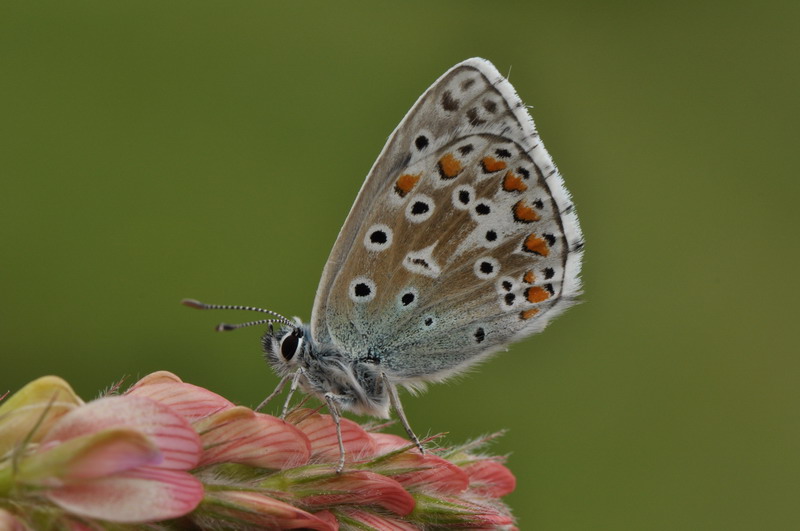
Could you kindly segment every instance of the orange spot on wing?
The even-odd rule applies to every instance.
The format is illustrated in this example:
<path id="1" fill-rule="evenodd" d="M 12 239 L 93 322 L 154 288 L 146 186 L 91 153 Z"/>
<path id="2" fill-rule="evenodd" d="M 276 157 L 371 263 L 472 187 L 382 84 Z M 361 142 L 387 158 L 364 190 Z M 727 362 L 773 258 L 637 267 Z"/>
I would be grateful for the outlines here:
<path id="1" fill-rule="evenodd" d="M 525 292 L 525 296 L 528 301 L 532 303 L 538 303 L 543 301 L 549 298 L 549 292 L 545 289 L 538 286 L 528 288 Z"/>
<path id="2" fill-rule="evenodd" d="M 488 156 L 482 159 L 482 164 L 483 168 L 486 173 L 491 173 L 499 171 L 506 168 L 506 164 L 504 161 L 498 160 L 492 157 Z"/>
<path id="3" fill-rule="evenodd" d="M 410 192 L 420 179 L 421 174 L 414 175 L 410 174 L 405 174 L 400 176 L 397 180 L 395 184 L 395 191 L 400 197 L 404 197 Z"/>
<path id="4" fill-rule="evenodd" d="M 514 171 L 508 171 L 505 175 L 502 186 L 505 191 L 512 192 L 522 192 L 526 191 L 528 187 L 524 182 L 522 178 L 517 175 L 512 172 Z"/>
<path id="5" fill-rule="evenodd" d="M 516 203 L 513 208 L 513 212 L 515 220 L 520 222 L 527 223 L 538 221 L 540 217 L 533 208 L 528 205 L 524 200 L 521 200 Z"/>
<path id="6" fill-rule="evenodd" d="M 541 256 L 548 256 L 549 252 L 549 249 L 545 240 L 534 235 L 535 234 L 530 234 L 525 240 L 523 244 L 523 250 L 537 254 Z"/>
<path id="7" fill-rule="evenodd" d="M 460 174 L 462 170 L 461 162 L 450 153 L 447 153 L 441 157 L 438 163 L 439 168 L 439 172 L 442 178 L 446 179 L 450 179 L 454 178 Z"/>
<path id="8" fill-rule="evenodd" d="M 523 276 L 523 282 L 527 283 L 528 284 L 533 284 L 535 281 L 535 275 L 533 271 L 532 270 L 528 270 Z"/>
<path id="9" fill-rule="evenodd" d="M 530 308 L 532 309 L 525 310 L 520 313 L 520 318 L 524 320 L 526 320 L 530 319 L 536 315 L 539 311 L 539 309 L 537 308 Z"/>

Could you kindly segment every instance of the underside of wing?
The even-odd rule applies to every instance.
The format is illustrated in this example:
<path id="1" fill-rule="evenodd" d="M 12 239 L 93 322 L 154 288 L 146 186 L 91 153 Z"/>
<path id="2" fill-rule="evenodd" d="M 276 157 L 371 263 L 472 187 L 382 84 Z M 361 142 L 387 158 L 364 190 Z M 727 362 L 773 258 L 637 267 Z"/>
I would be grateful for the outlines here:
<path id="1" fill-rule="evenodd" d="M 368 176 L 333 249 L 317 293 L 312 320 L 312 332 L 317 340 L 328 343 L 356 358 L 377 360 L 397 383 L 441 379 L 468 366 L 514 340 L 541 330 L 549 320 L 574 302 L 580 290 L 579 274 L 583 241 L 574 208 L 554 164 L 539 139 L 529 114 L 511 86 L 487 60 L 470 59 L 450 69 L 420 98 L 390 138 Z"/>

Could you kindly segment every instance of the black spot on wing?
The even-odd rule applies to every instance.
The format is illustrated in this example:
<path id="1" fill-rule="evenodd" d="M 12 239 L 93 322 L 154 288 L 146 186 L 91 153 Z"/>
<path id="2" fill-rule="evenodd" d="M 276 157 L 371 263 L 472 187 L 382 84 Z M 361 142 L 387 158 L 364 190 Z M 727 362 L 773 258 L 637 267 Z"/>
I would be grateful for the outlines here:
<path id="1" fill-rule="evenodd" d="M 458 110 L 460 106 L 460 101 L 454 98 L 451 91 L 447 90 L 442 94 L 441 105 L 445 110 L 450 112 Z"/>
<path id="2" fill-rule="evenodd" d="M 354 292 L 355 296 L 360 298 L 364 297 L 368 297 L 372 291 L 370 287 L 365 283 L 359 283 L 354 286 Z"/>
<path id="3" fill-rule="evenodd" d="M 424 214 L 428 212 L 430 208 L 426 202 L 422 201 L 416 201 L 413 205 L 410 212 L 414 215 L 420 215 Z"/>
<path id="4" fill-rule="evenodd" d="M 469 109 L 466 113 L 467 119 L 468 117 L 469 124 L 473 126 L 477 126 L 485 124 L 486 120 L 480 118 L 478 112 L 477 108 L 474 107 Z"/>

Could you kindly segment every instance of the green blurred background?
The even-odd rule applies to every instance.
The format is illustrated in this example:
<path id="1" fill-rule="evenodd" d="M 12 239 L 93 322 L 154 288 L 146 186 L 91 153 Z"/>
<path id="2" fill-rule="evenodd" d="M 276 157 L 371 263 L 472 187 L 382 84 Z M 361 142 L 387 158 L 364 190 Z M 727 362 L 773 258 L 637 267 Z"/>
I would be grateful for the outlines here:
<path id="1" fill-rule="evenodd" d="M 0 342 L 0 393 L 49 372 L 64 377 L 87 399 L 116 379 L 165 369 L 247 405 L 256 405 L 277 382 L 259 353 L 259 329 L 215 335 L 213 324 L 252 315 L 199 313 L 178 305 L 181 298 L 259 305 L 308 319 L 320 272 L 356 192 L 388 135 L 422 91 L 450 66 L 470 56 L 484 56 L 508 73 L 533 116 L 576 201 L 586 236 L 585 299 L 544 333 L 515 346 L 470 375 L 404 402 L 413 426 L 422 434 L 447 431 L 453 443 L 508 427 L 494 451 L 508 453 L 519 487 L 508 499 L 523 529 L 562 530 L 799 529 L 800 359 L 796 334 L 798 279 L 799 2 L 516 2 L 83 2 L 3 2 L 0 6 Z"/>

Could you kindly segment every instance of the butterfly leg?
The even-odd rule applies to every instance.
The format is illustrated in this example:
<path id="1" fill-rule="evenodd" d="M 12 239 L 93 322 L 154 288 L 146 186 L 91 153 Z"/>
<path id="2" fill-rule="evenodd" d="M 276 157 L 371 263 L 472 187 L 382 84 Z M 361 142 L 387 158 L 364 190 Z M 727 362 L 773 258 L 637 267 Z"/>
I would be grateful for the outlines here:
<path id="1" fill-rule="evenodd" d="M 381 376 L 388 391 L 391 405 L 396 412 L 404 428 L 410 439 L 419 449 L 423 455 L 425 452 L 424 448 L 416 435 L 411 428 L 403 409 L 402 405 L 400 401 L 396 386 L 390 382 L 386 374 L 381 372 Z"/>
<path id="2" fill-rule="evenodd" d="M 281 380 L 273 392 L 260 403 L 255 409 L 255 411 L 259 411 L 265 407 L 271 400 L 282 392 L 286 384 L 292 376 L 290 375 L 285 375 Z"/>
<path id="3" fill-rule="evenodd" d="M 286 417 L 289 407 L 291 399 L 294 393 L 297 389 L 299 385 L 299 380 L 303 373 L 303 369 L 301 368 L 296 371 L 292 377 L 292 382 L 285 401 L 282 410 L 280 417 L 282 420 Z"/>
<path id="4" fill-rule="evenodd" d="M 325 396 L 329 411 L 335 423 L 339 450 L 339 460 L 336 469 L 336 473 L 341 473 L 343 470 L 345 462 L 345 450 L 341 431 L 340 414 L 335 398 L 331 393 L 326 393 Z"/>

